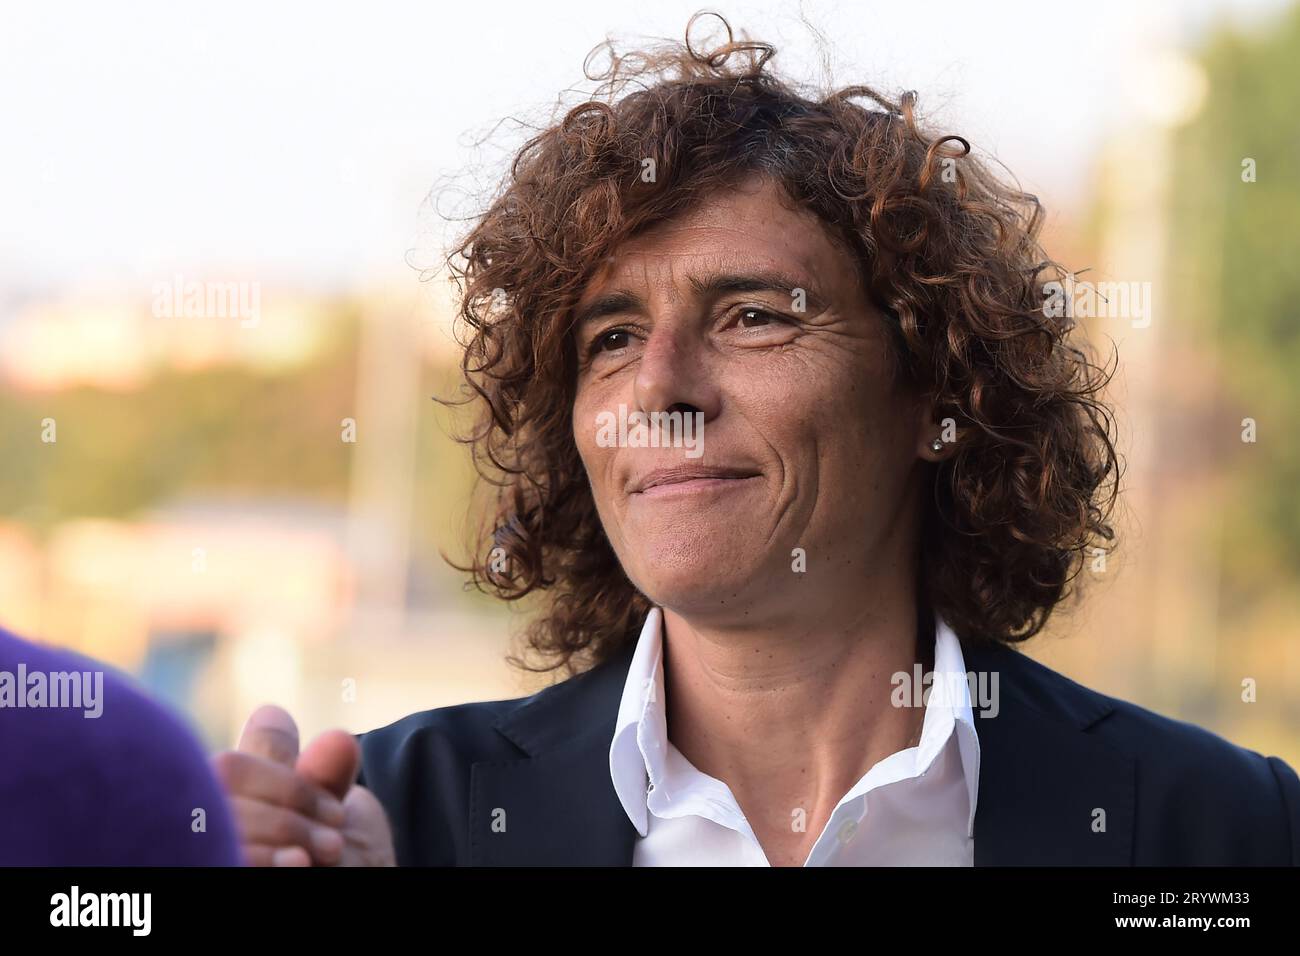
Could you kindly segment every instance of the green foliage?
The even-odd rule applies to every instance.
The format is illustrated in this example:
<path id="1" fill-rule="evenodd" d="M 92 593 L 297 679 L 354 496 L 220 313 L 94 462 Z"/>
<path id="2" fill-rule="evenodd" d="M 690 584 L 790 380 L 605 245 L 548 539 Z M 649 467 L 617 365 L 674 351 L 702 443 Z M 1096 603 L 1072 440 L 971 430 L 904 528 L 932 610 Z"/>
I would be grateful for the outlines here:
<path id="1" fill-rule="evenodd" d="M 345 499 L 350 447 L 339 441 L 340 419 L 353 412 L 355 316 L 350 316 L 330 349 L 312 364 L 289 373 L 269 375 L 232 365 L 185 372 L 163 371 L 136 392 L 83 387 L 48 393 L 12 393 L 0 407 L 0 513 L 44 528 L 74 516 L 125 517 L 176 495 L 213 491 L 258 494 L 290 493 L 339 503 Z M 42 420 L 54 419 L 57 441 L 42 442 Z"/>
<path id="2" fill-rule="evenodd" d="M 1225 412 L 1233 422 L 1249 416 L 1257 421 L 1258 443 L 1241 445 L 1235 433 L 1226 435 L 1221 447 L 1236 460 L 1241 483 L 1229 508 L 1224 569 L 1227 586 L 1238 593 L 1275 586 L 1300 574 L 1300 383 L 1300 121 L 1300 6 L 1266 29 L 1248 35 L 1225 29 L 1213 36 L 1202 56 L 1211 87 L 1202 113 L 1178 137 L 1171 226 L 1174 290 L 1172 315 L 1199 328 L 1219 354 Z M 1243 161 L 1254 159 L 1255 182 L 1243 182 Z"/>

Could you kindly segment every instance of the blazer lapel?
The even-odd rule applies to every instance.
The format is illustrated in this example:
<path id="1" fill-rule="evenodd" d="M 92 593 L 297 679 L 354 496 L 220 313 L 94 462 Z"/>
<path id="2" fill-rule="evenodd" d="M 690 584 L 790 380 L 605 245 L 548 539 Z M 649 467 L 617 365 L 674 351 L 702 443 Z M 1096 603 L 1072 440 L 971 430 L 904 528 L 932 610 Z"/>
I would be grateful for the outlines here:
<path id="1" fill-rule="evenodd" d="M 1113 710 L 1105 698 L 1006 647 L 962 647 L 968 672 L 998 674 L 997 716 L 974 712 L 981 753 L 974 837 L 974 865 L 1131 865 L 1135 800 L 1134 760 L 1086 732 Z M 636 833 L 614 791 L 610 777 L 609 748 L 632 651 L 631 646 L 592 671 L 547 689 L 502 717 L 494 728 L 525 754 L 517 760 L 475 762 L 471 775 L 471 865 L 631 865 Z"/>
<path id="2" fill-rule="evenodd" d="M 549 688 L 502 717 L 494 728 L 527 754 L 520 760 L 478 762 L 472 766 L 470 812 L 472 866 L 532 865 L 626 866 L 632 863 L 636 831 L 618 799 L 611 780 L 609 750 L 633 648 L 629 647 L 593 670 Z"/>
<path id="3" fill-rule="evenodd" d="M 1132 865 L 1136 774 L 1133 759 L 1086 732 L 1114 709 L 1105 697 L 1080 686 L 1013 649 L 1000 647 L 962 648 L 968 672 L 997 674 L 999 686 L 997 716 L 983 716 L 980 709 L 973 711 L 981 751 L 974 836 L 975 866 L 1028 865 Z"/>

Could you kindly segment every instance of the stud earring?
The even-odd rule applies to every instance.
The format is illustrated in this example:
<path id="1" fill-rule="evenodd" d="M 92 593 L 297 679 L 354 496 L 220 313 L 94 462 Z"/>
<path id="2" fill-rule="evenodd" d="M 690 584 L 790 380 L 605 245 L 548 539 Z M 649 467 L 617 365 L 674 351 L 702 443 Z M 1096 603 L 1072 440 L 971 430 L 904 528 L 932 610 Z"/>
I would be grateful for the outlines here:
<path id="1" fill-rule="evenodd" d="M 931 450 L 936 453 L 940 452 L 944 449 L 944 444 L 943 440 L 939 438 L 935 438 L 930 444 Z"/>

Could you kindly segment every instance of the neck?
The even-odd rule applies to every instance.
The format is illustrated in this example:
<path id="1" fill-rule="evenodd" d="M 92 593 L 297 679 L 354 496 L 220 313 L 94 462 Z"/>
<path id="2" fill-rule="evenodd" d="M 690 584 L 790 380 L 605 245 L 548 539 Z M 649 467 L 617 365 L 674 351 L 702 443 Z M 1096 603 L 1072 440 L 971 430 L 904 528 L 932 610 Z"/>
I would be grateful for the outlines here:
<path id="1" fill-rule="evenodd" d="M 891 705 L 892 674 L 911 671 L 916 662 L 932 668 L 933 624 L 928 612 L 918 613 L 913 578 L 880 588 L 861 588 L 847 599 L 820 601 L 823 611 L 810 615 L 810 600 L 784 619 L 785 627 L 751 626 L 744 620 L 723 625 L 711 620 L 706 626 L 665 609 L 664 666 L 670 740 L 696 768 L 727 783 L 765 848 L 783 846 L 792 859 L 808 851 L 840 798 L 870 767 L 888 755 L 915 744 L 924 711 Z M 806 817 L 806 840 L 790 839 L 792 814 L 802 808 Z M 929 630 L 918 642 L 918 622 Z"/>

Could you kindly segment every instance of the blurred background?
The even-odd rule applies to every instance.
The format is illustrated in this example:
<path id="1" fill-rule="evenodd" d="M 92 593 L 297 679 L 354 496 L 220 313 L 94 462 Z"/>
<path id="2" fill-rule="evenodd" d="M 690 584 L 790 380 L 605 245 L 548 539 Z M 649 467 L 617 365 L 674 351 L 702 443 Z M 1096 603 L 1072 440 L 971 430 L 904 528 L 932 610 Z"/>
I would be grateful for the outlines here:
<path id="1" fill-rule="evenodd" d="M 463 556 L 471 529 L 471 472 L 453 414 L 432 400 L 457 384 L 449 286 L 432 269 L 534 127 L 581 99 L 583 57 L 608 34 L 633 49 L 643 37 L 679 38 L 697 3 L 573 2 L 558 8 L 369 3 L 351 8 L 258 4 L 6 5 L 0 37 L 0 327 L 0 627 L 108 660 L 184 711 L 212 748 L 231 744 L 252 707 L 273 700 L 294 712 L 305 736 L 332 724 L 360 732 L 428 707 L 523 694 L 549 681 L 511 669 L 503 658 L 523 616 L 471 591 L 439 555 Z M 1300 5 L 1269 0 L 1064 4 L 839 4 L 795 1 L 720 5 L 735 28 L 775 44 L 782 71 L 815 84 L 869 82 L 887 91 L 918 90 L 923 119 L 1003 163 L 1048 206 L 1048 250 L 1087 281 L 1150 291 L 1150 313 L 1080 319 L 1101 356 L 1119 356 L 1113 391 L 1127 466 L 1120 552 L 1087 568 L 1083 602 L 1064 606 L 1028 652 L 1079 681 L 1300 764 L 1300 238 Z"/>

